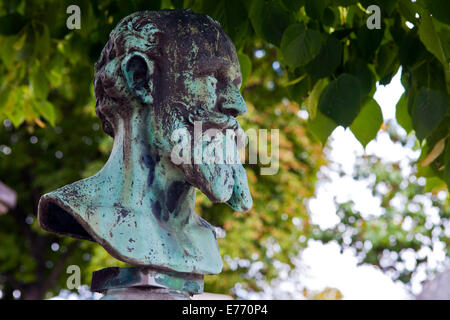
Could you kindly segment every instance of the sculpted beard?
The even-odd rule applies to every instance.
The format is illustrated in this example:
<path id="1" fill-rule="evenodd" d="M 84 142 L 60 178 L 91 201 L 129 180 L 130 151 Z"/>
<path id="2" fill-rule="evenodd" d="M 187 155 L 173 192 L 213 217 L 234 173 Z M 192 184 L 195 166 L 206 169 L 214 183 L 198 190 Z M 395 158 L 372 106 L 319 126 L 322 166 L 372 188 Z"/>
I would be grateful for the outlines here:
<path id="1" fill-rule="evenodd" d="M 243 132 L 237 134 L 238 138 L 233 135 L 227 134 L 216 134 L 220 130 L 214 129 L 215 135 L 204 134 L 200 137 L 194 137 L 194 141 L 192 151 L 191 163 L 184 163 L 179 166 L 190 183 L 202 191 L 213 202 L 225 202 L 234 210 L 240 212 L 247 212 L 252 206 L 252 198 L 249 190 L 246 172 L 240 161 L 238 150 L 238 146 L 242 146 L 241 141 Z"/>

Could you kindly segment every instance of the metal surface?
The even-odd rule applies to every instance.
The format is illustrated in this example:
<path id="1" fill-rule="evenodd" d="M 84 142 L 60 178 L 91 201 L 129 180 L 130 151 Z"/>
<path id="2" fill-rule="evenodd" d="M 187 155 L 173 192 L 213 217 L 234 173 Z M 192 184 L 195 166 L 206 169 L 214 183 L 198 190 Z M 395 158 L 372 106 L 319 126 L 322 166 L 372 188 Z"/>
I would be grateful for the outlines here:
<path id="1" fill-rule="evenodd" d="M 94 272 L 92 278 L 91 291 L 103 293 L 107 290 L 112 289 L 116 289 L 130 287 L 146 287 L 163 288 L 167 289 L 185 291 L 191 294 L 198 294 L 203 292 L 203 275 L 179 273 L 169 271 L 150 269 L 152 268 L 137 268 L 133 267 L 127 268 L 110 267 Z"/>
<path id="2" fill-rule="evenodd" d="M 116 289 L 112 289 L 108 290 L 101 300 L 191 300 L 190 296 L 185 292 L 176 290 L 163 289 L 159 288 L 146 288 L 130 287 L 132 288 Z"/>
<path id="3" fill-rule="evenodd" d="M 202 122 L 203 129 L 214 128 L 221 130 L 240 127 L 235 117 L 246 112 L 247 108 L 239 90 L 241 75 L 235 48 L 218 23 L 206 16 L 195 14 L 188 10 L 138 12 L 123 19 L 112 32 L 95 68 L 94 88 L 97 102 L 96 111 L 105 132 L 114 137 L 114 146 L 107 164 L 94 176 L 63 187 L 43 196 L 39 204 L 38 217 L 41 227 L 47 231 L 98 242 L 113 256 L 132 265 L 197 274 L 217 274 L 222 270 L 222 264 L 214 228 L 194 212 L 196 187 L 214 202 L 225 202 L 237 211 L 246 211 L 253 205 L 245 171 L 241 164 L 174 163 L 171 159 L 171 152 L 177 144 L 171 137 L 177 129 L 184 129 L 194 136 L 194 121 Z"/>

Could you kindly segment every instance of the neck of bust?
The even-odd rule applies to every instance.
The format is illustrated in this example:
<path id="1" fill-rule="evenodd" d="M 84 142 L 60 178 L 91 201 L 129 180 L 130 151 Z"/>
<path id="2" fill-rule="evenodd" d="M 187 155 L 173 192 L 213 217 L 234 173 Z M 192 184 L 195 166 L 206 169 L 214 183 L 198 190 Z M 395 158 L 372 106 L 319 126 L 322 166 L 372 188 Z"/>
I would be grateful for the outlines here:
<path id="1" fill-rule="evenodd" d="M 182 173 L 172 165 L 167 157 L 160 157 L 156 150 L 152 134 L 149 108 L 133 108 L 133 112 L 126 117 L 120 117 L 116 122 L 113 150 L 106 164 L 98 174 L 109 181 L 114 191 L 109 195 L 115 198 L 107 201 L 111 203 L 118 203 L 132 210 L 137 209 L 146 212 L 150 211 L 163 223 L 170 221 L 170 225 L 176 225 L 177 220 L 181 223 L 187 219 L 194 210 L 196 189 L 186 181 Z"/>

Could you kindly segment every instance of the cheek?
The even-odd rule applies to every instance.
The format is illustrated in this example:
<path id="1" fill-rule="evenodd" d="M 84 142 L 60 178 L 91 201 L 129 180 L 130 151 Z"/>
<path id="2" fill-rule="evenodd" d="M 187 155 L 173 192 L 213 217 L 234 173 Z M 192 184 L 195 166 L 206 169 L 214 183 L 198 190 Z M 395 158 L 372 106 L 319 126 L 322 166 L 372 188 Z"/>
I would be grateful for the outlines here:
<path id="1" fill-rule="evenodd" d="M 186 91 L 188 95 L 186 99 L 194 105 L 199 104 L 203 104 L 209 106 L 214 106 L 217 100 L 216 85 L 216 81 L 211 79 L 207 79 L 210 77 L 205 78 L 197 79 L 191 82 L 187 83 L 187 89 Z"/>
<path id="2" fill-rule="evenodd" d="M 183 120 L 177 117 L 174 112 L 172 115 L 163 111 L 158 113 L 160 114 L 152 116 L 148 128 L 148 138 L 151 145 L 156 149 L 157 149 L 160 155 L 170 155 L 173 149 L 177 144 L 180 137 L 188 131 Z"/>

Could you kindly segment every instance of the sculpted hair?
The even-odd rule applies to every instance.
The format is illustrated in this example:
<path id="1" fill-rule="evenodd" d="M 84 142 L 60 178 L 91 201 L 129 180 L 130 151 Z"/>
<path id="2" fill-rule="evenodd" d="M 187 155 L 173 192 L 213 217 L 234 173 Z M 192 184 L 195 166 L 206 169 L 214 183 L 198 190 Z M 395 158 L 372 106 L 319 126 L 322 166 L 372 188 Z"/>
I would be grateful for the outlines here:
<path id="1" fill-rule="evenodd" d="M 206 31 L 212 28 L 223 36 L 228 38 L 222 30 L 218 22 L 205 15 L 194 14 L 191 10 L 163 10 L 161 11 L 147 11 L 137 12 L 122 19 L 111 33 L 108 41 L 102 51 L 99 59 L 95 65 L 94 84 L 94 90 L 96 101 L 96 114 L 100 118 L 103 131 L 114 138 L 113 118 L 122 112 L 126 112 L 123 108 L 128 108 L 133 97 L 127 85 L 121 70 L 122 61 L 127 55 L 137 52 L 155 62 L 157 68 L 161 67 L 158 62 L 167 61 L 167 39 L 177 42 L 174 46 L 186 53 L 189 49 L 185 41 L 179 39 L 184 32 L 184 37 L 196 32 L 191 30 L 202 30 Z M 188 26 L 193 26 L 190 31 Z"/>
<path id="2" fill-rule="evenodd" d="M 108 41 L 102 51 L 99 59 L 95 65 L 94 86 L 94 90 L 96 101 L 96 114 L 100 118 L 103 130 L 112 137 L 114 133 L 113 127 L 108 119 L 112 119 L 120 106 L 126 106 L 132 97 L 127 87 L 121 71 L 121 63 L 127 54 L 134 51 L 138 51 L 148 56 L 155 49 L 157 49 L 157 39 L 156 34 L 159 30 L 154 25 L 159 16 L 156 12 L 149 12 L 138 12 L 124 18 L 119 23 L 111 33 Z"/>

